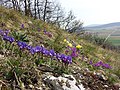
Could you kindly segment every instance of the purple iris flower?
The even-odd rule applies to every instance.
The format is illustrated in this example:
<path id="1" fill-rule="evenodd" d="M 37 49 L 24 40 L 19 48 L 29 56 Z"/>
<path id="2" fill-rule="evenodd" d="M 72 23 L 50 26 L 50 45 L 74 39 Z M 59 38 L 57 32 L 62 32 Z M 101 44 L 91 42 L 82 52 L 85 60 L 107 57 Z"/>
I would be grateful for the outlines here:
<path id="1" fill-rule="evenodd" d="M 102 64 L 103 67 L 108 68 L 113 68 L 108 64 Z"/>
<path id="2" fill-rule="evenodd" d="M 24 28 L 24 24 L 21 24 L 21 28 Z"/>
<path id="3" fill-rule="evenodd" d="M 91 59 L 89 63 L 91 66 L 93 63 Z"/>
<path id="4" fill-rule="evenodd" d="M 99 61 L 98 64 L 103 65 L 103 62 L 101 61 Z"/>
<path id="5" fill-rule="evenodd" d="M 63 54 L 62 53 L 61 58 L 62 62 L 67 63 L 67 56 Z"/>
<path id="6" fill-rule="evenodd" d="M 56 56 L 56 52 L 55 54 L 54 50 L 50 50 L 49 53 L 50 56 Z"/>
<path id="7" fill-rule="evenodd" d="M 70 50 L 65 50 L 66 55 L 69 51 Z"/>
<path id="8" fill-rule="evenodd" d="M 61 59 L 61 55 L 58 53 L 57 52 L 56 57 L 59 61 Z"/>
<path id="9" fill-rule="evenodd" d="M 7 36 L 10 31 L 11 30 L 5 30 L 7 31 L 0 30 L 0 35 L 5 36 Z"/>
<path id="10" fill-rule="evenodd" d="M 30 50 L 31 54 L 35 54 L 36 53 L 41 52 L 41 48 L 43 47 L 37 46 L 36 47 L 32 47 Z"/>
<path id="11" fill-rule="evenodd" d="M 28 45 L 25 47 L 29 50 L 32 49 L 32 46 Z"/>
<path id="12" fill-rule="evenodd" d="M 21 49 L 27 48 L 28 44 L 27 46 L 27 43 L 20 41 L 18 41 L 17 44 L 20 48 Z"/>
<path id="13" fill-rule="evenodd" d="M 98 63 L 93 64 L 93 66 L 94 66 L 98 67 L 102 65 L 98 62 Z"/>
<path id="14" fill-rule="evenodd" d="M 77 49 L 75 48 L 71 48 L 72 51 L 71 56 L 72 57 L 77 57 L 78 56 L 77 51 Z"/>
<path id="15" fill-rule="evenodd" d="M 10 30 L 6 30 L 5 32 L 4 30 L 4 35 L 9 35 L 7 34 L 11 31 Z"/>
<path id="16" fill-rule="evenodd" d="M 77 50 L 75 47 L 70 49 L 73 51 L 76 52 Z"/>
<path id="17" fill-rule="evenodd" d="M 101 66 L 107 68 L 113 68 L 108 64 L 106 64 L 101 61 L 98 62 L 93 65 L 94 66 L 98 67 Z"/>
<path id="18" fill-rule="evenodd" d="M 0 34 L 1 36 L 5 36 L 6 35 L 4 31 L 2 30 L 0 30 Z"/>
<path id="19" fill-rule="evenodd" d="M 49 51 L 45 49 L 44 51 L 44 55 L 48 56 L 50 53 Z"/>
<path id="20" fill-rule="evenodd" d="M 72 62 L 72 57 L 71 56 L 67 56 L 67 60 L 68 64 L 71 64 Z"/>
<path id="21" fill-rule="evenodd" d="M 3 35 L 4 34 L 3 30 L 0 30 L 0 35 Z"/>
<path id="22" fill-rule="evenodd" d="M 41 51 L 41 47 L 40 46 L 36 46 L 35 48 L 35 52 L 40 52 Z"/>
<path id="23" fill-rule="evenodd" d="M 46 54 L 46 48 L 43 47 L 42 50 L 41 54 L 42 52 L 42 54 Z"/>
<path id="24" fill-rule="evenodd" d="M 47 32 L 46 30 L 43 31 L 45 35 Z"/>
<path id="25" fill-rule="evenodd" d="M 75 52 L 72 52 L 71 55 L 71 57 L 77 57 L 79 55 Z"/>
<path id="26" fill-rule="evenodd" d="M 7 35 L 3 36 L 3 40 L 8 41 L 11 43 L 15 41 L 16 40 L 12 37 L 8 36 L 5 36 Z"/>
<path id="27" fill-rule="evenodd" d="M 104 65 L 103 64 L 103 62 L 101 61 L 98 62 L 93 65 L 97 67 Z"/>
<path id="28" fill-rule="evenodd" d="M 37 53 L 36 52 L 36 51 L 35 47 L 34 47 L 30 49 L 30 53 L 33 54 Z"/>

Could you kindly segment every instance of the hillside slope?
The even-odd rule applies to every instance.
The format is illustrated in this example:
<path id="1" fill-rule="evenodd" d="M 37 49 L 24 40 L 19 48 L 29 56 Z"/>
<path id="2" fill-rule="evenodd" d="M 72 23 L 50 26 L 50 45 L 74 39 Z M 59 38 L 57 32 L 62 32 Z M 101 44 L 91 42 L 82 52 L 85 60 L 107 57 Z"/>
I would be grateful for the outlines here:
<path id="1" fill-rule="evenodd" d="M 0 85 L 2 90 L 4 89 L 8 90 L 12 89 L 13 90 L 65 90 L 89 90 L 111 90 L 109 89 L 115 90 L 119 90 L 120 80 L 120 57 L 118 53 L 109 50 L 105 50 L 100 47 L 99 47 L 88 42 L 83 39 L 75 34 L 70 34 L 58 28 L 53 25 L 48 24 L 40 20 L 34 20 L 33 18 L 27 17 L 13 10 L 8 9 L 1 7 L 0 8 L 0 63 Z"/>

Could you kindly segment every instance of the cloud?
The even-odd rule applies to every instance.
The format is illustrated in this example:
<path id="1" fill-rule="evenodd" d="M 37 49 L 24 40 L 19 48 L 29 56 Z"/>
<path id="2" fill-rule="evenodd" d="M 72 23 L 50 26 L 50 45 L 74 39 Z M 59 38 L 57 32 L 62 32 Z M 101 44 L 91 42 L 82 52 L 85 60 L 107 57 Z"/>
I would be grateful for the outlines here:
<path id="1" fill-rule="evenodd" d="M 115 22 L 120 21 L 120 13 L 119 9 L 120 7 L 119 3 L 120 5 L 120 0 L 59 0 L 59 1 L 66 10 L 66 11 L 71 10 L 73 10 L 76 16 L 83 21 L 85 21 L 83 22 L 87 25 L 88 24 L 99 24 L 104 23 Z"/>

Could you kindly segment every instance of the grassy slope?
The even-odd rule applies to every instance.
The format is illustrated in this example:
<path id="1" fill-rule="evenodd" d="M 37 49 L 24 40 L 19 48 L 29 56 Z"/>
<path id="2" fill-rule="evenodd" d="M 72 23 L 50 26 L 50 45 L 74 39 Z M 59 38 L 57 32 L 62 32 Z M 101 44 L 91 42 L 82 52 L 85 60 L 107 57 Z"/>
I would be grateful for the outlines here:
<path id="1" fill-rule="evenodd" d="M 0 7 L 0 24 L 1 22 L 5 23 L 5 26 L 0 28 L 3 29 L 8 29 L 12 31 L 16 30 L 15 31 L 24 33 L 24 32 L 28 35 L 28 39 L 32 42 L 32 46 L 40 45 L 42 44 L 47 48 L 49 49 L 54 48 L 55 50 L 63 53 L 64 49 L 64 47 L 62 50 L 63 41 L 66 38 L 70 40 L 75 42 L 77 44 L 81 44 L 83 47 L 83 54 L 84 54 L 87 61 L 89 62 L 89 60 L 93 60 L 94 63 L 100 60 L 101 60 L 106 63 L 109 63 L 112 67 L 112 69 L 110 69 L 96 68 L 92 67 L 85 62 L 81 60 L 82 56 L 81 54 L 76 58 L 74 60 L 75 63 L 72 63 L 77 66 L 79 65 L 82 68 L 88 68 L 92 71 L 100 71 L 100 70 L 104 71 L 106 75 L 110 76 L 110 80 L 113 81 L 115 78 L 115 82 L 120 82 L 119 80 L 116 80 L 116 78 L 111 76 L 111 74 L 116 74 L 114 75 L 120 76 L 120 55 L 117 53 L 112 51 L 101 49 L 103 48 L 94 45 L 84 40 L 83 40 L 79 37 L 78 37 L 74 34 L 70 34 L 66 32 L 63 30 L 61 30 L 52 25 L 48 24 L 45 23 L 39 20 L 35 20 L 31 18 L 29 18 L 20 14 L 21 13 L 17 13 L 13 10 L 11 10 Z M 45 29 L 52 33 L 53 37 L 51 38 L 50 38 L 43 34 L 43 32 L 41 32 Z M 7 63 L 1 58 L 0 59 L 1 65 L 0 65 L 1 67 L 3 63 Z M 23 24 L 25 25 L 25 29 L 20 29 L 20 25 Z M 16 59 L 14 57 L 10 56 L 8 57 L 4 57 L 7 59 L 12 58 Z M 55 40 L 59 35 L 59 41 L 55 41 Z M 41 31 L 39 32 L 38 32 L 37 28 L 38 30 L 39 27 Z M 72 69 L 72 64 L 71 67 Z"/>

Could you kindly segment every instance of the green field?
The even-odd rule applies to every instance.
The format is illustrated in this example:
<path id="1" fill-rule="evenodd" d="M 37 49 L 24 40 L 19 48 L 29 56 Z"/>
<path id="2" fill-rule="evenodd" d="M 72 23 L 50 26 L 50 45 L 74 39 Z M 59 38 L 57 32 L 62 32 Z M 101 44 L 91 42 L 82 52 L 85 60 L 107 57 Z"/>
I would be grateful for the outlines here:
<path id="1" fill-rule="evenodd" d="M 113 44 L 117 46 L 120 45 L 120 36 L 111 36 L 108 40 L 113 43 Z"/>
<path id="2" fill-rule="evenodd" d="M 104 29 L 103 30 L 90 30 L 86 32 L 94 33 L 103 38 L 107 38 L 109 34 L 111 34 L 110 37 L 108 39 L 111 43 L 117 46 L 120 45 L 120 30 L 116 30 L 114 33 L 112 33 L 113 32 L 113 30 L 104 30 Z M 112 33 L 112 34 L 111 33 Z"/>

